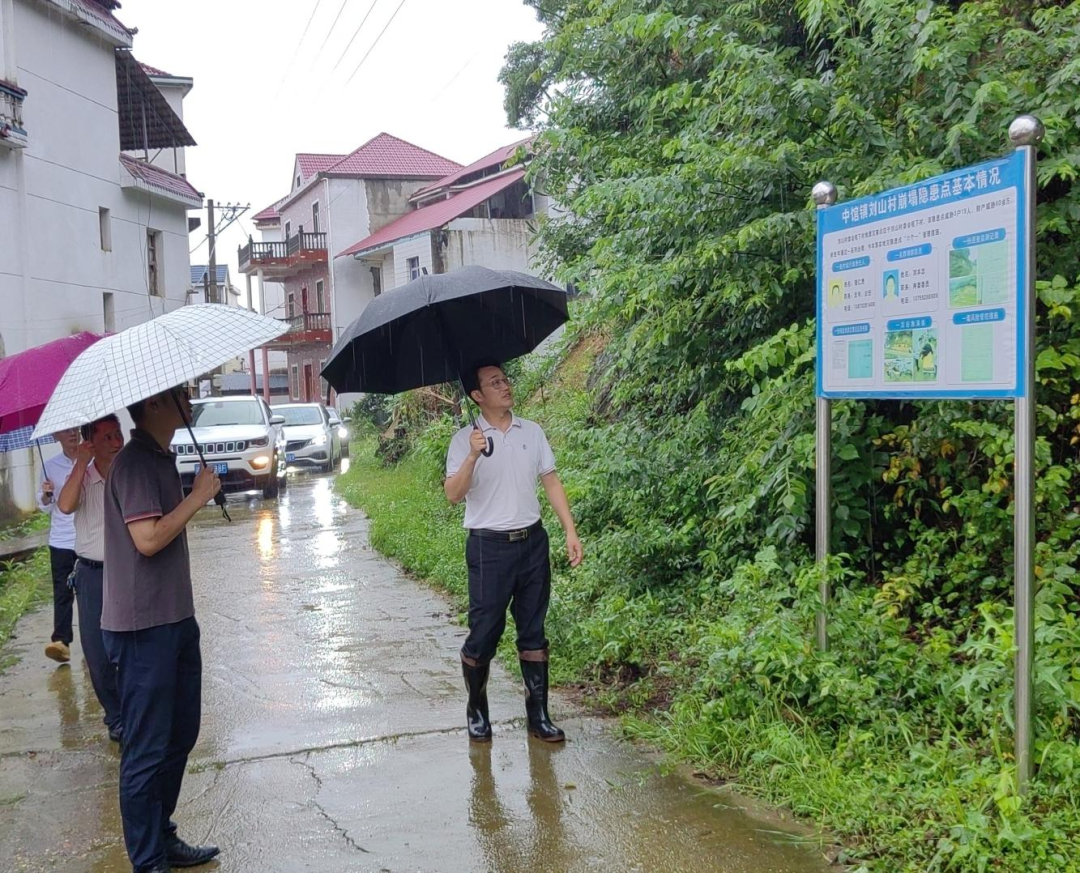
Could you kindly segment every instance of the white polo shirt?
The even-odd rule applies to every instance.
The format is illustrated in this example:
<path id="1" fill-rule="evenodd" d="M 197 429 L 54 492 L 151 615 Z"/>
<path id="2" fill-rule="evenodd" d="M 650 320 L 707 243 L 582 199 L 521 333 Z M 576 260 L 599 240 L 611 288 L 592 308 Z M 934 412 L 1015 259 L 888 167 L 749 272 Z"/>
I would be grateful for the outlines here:
<path id="1" fill-rule="evenodd" d="M 81 496 L 79 508 L 75 513 L 75 551 L 78 556 L 94 561 L 104 561 L 104 504 L 105 480 L 98 471 L 95 463 L 91 462 L 86 471 L 81 486 Z"/>
<path id="2" fill-rule="evenodd" d="M 44 463 L 44 472 L 38 486 L 38 507 L 50 515 L 49 545 L 53 548 L 71 550 L 75 548 L 75 532 L 73 515 L 64 513 L 59 510 L 56 502 L 76 462 L 61 452 L 47 459 Z M 47 478 L 54 486 L 52 501 L 47 505 L 42 502 L 41 485 Z"/>
<path id="3" fill-rule="evenodd" d="M 540 507 L 537 495 L 538 478 L 556 469 L 555 458 L 542 428 L 534 422 L 514 416 L 505 434 L 481 416 L 476 422 L 484 434 L 493 440 L 493 451 L 490 457 L 481 456 L 476 462 L 470 487 L 466 494 L 465 529 L 515 530 L 528 527 L 540 520 Z M 447 477 L 454 476 L 460 469 L 470 453 L 470 437 L 473 427 L 469 425 L 455 433 L 448 451 L 446 469 Z"/>

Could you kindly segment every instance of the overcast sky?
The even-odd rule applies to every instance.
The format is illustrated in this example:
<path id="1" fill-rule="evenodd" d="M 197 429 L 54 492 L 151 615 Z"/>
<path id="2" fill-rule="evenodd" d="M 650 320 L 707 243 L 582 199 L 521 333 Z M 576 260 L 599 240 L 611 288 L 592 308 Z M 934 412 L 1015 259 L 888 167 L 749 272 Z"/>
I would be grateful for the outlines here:
<path id="1" fill-rule="evenodd" d="M 137 59 L 168 72 L 193 78 L 195 86 L 184 103 L 185 123 L 199 145 L 187 150 L 187 176 L 194 186 L 216 202 L 251 203 L 249 216 L 288 193 L 294 154 L 299 151 L 347 153 L 383 130 L 459 162 L 468 163 L 523 135 L 506 127 L 498 75 L 509 43 L 537 38 L 542 32 L 532 10 L 517 0 L 184 0 L 124 0 L 116 15 L 129 27 L 138 28 L 133 47 Z M 234 283 L 243 291 L 243 277 L 237 273 L 236 249 L 254 227 L 244 218 L 218 241 L 218 259 L 230 265 Z M 191 254 L 192 264 L 207 261 L 206 244 Z M 205 226 L 190 238 L 192 247 L 204 238 Z"/>

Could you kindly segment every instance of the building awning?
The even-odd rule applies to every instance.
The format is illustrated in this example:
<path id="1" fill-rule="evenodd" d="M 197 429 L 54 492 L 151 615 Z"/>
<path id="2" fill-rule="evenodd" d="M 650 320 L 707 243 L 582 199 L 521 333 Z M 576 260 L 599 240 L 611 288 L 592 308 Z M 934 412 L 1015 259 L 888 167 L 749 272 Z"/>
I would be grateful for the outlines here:
<path id="1" fill-rule="evenodd" d="M 121 181 L 121 188 L 137 188 L 181 204 L 189 208 L 201 208 L 203 204 L 202 195 L 183 177 L 127 155 L 121 154 L 119 159 L 129 178 Z"/>
<path id="2" fill-rule="evenodd" d="M 144 151 L 197 145 L 195 140 L 131 52 L 118 48 L 115 52 L 120 139 L 121 151 Z"/>
<path id="3" fill-rule="evenodd" d="M 524 178 L 526 170 L 518 169 L 464 189 L 449 199 L 443 200 L 406 214 L 341 252 L 337 257 L 358 256 L 385 246 L 392 242 L 438 228 L 469 211 L 496 194 Z"/>

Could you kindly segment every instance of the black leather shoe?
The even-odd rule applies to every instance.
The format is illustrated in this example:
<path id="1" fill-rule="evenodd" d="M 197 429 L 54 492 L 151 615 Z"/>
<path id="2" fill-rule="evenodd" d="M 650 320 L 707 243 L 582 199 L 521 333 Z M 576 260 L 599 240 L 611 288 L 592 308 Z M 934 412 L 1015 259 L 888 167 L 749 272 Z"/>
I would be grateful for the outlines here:
<path id="1" fill-rule="evenodd" d="M 207 863 L 219 854 L 220 848 L 212 845 L 202 846 L 191 846 L 176 836 L 166 837 L 165 846 L 167 859 L 169 867 L 192 867 Z"/>
<path id="2" fill-rule="evenodd" d="M 545 742 L 556 743 L 565 741 L 565 733 L 551 722 L 547 709 L 548 695 L 548 663 L 546 659 L 541 661 L 520 659 L 520 663 L 526 694 L 526 708 L 529 734 Z"/>
<path id="3" fill-rule="evenodd" d="M 162 862 L 145 871 L 145 873 L 171 873 L 169 865 L 164 862 Z"/>
<path id="4" fill-rule="evenodd" d="M 108 737 L 111 742 L 118 743 L 122 749 L 123 743 L 123 733 L 121 728 L 108 728 Z"/>
<path id="5" fill-rule="evenodd" d="M 486 688 L 491 665 L 473 666 L 462 661 L 462 666 L 465 683 L 468 692 L 467 715 L 467 727 L 470 740 L 474 742 L 491 742 L 492 732 L 489 715 Z"/>

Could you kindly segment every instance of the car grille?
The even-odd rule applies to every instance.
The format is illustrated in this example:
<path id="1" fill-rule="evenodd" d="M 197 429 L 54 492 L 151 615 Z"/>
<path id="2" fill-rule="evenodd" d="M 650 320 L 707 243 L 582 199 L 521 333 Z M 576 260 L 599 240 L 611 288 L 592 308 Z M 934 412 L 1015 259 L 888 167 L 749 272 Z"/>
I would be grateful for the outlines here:
<path id="1" fill-rule="evenodd" d="M 303 448 L 309 444 L 311 440 L 295 440 L 287 442 L 286 451 L 291 452 L 296 451 Z"/>
<path id="2" fill-rule="evenodd" d="M 202 451 L 205 455 L 230 454 L 244 452 L 247 448 L 247 441 L 225 441 L 201 444 Z M 178 455 L 194 455 L 199 454 L 193 444 L 178 444 L 173 448 Z"/>

